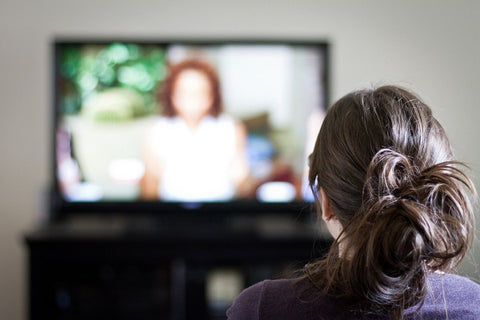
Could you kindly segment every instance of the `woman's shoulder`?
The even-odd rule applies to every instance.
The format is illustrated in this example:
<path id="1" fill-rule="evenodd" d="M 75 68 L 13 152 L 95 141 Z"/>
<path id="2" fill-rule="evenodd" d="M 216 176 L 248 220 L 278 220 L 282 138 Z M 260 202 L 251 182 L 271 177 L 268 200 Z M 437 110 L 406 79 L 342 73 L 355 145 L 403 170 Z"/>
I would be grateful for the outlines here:
<path id="1" fill-rule="evenodd" d="M 267 280 L 256 284 L 246 289 L 237 297 L 227 313 L 228 320 L 259 319 L 263 320 L 300 319 L 304 320 L 333 319 L 351 319 L 350 309 L 340 301 L 317 295 L 311 292 L 312 288 L 299 278 L 293 279 Z"/>
<path id="2" fill-rule="evenodd" d="M 427 291 L 424 303 L 420 309 L 414 307 L 409 310 L 416 320 L 420 314 L 423 319 L 444 319 L 447 314 L 449 319 L 480 319 L 480 285 L 474 281 L 459 275 L 438 273 L 434 273 L 428 277 Z"/>
<path id="3" fill-rule="evenodd" d="M 450 293 L 451 295 L 460 296 L 467 294 L 480 298 L 480 284 L 464 276 L 452 274 L 444 273 L 434 273 L 429 276 L 428 279 L 430 285 L 433 290 L 437 289 L 437 290 L 441 289 L 445 291 L 445 293 Z"/>
<path id="4" fill-rule="evenodd" d="M 282 279 L 278 280 L 265 280 L 254 285 L 244 290 L 235 300 L 227 312 L 228 319 L 234 320 L 241 319 L 286 319 L 299 318 L 298 314 L 301 310 L 298 303 L 295 286 L 296 279 Z"/>

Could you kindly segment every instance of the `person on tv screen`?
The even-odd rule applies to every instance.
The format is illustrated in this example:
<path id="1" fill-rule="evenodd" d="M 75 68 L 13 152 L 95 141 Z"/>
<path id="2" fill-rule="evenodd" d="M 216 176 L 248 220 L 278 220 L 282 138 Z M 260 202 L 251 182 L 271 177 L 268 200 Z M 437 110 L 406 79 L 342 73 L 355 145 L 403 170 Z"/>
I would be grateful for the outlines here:
<path id="1" fill-rule="evenodd" d="M 142 197 L 149 199 L 157 198 L 167 201 L 189 202 L 196 201 L 226 201 L 240 195 L 240 184 L 248 177 L 248 164 L 246 158 L 246 129 L 240 122 L 223 112 L 219 78 L 213 67 L 205 61 L 190 59 L 171 66 L 162 88 L 160 96 L 163 108 L 163 114 L 148 132 L 145 144 L 145 163 L 146 171 L 142 184 Z"/>
<path id="2" fill-rule="evenodd" d="M 474 237 L 474 214 L 471 202 L 476 190 L 462 168 L 463 164 L 454 160 L 451 147 L 443 128 L 433 116 L 431 109 L 412 93 L 394 86 L 384 86 L 373 90 L 361 90 L 349 94 L 337 101 L 327 112 L 310 158 L 309 183 L 315 195 L 318 214 L 325 223 L 334 240 L 327 256 L 306 265 L 302 276 L 294 279 L 267 280 L 252 286 L 241 293 L 227 312 L 228 319 L 436 319 L 480 319 L 480 285 L 466 278 L 451 273 L 467 253 Z"/>

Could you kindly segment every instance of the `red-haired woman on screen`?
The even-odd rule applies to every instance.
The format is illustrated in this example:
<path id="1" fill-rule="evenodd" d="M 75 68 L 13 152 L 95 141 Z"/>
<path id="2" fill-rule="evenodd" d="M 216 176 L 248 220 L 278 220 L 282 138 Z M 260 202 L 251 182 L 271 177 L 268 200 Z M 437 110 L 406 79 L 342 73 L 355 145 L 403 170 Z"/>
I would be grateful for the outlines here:
<path id="1" fill-rule="evenodd" d="M 159 198 L 166 201 L 227 201 L 238 195 L 241 182 L 247 178 L 248 168 L 245 152 L 246 142 L 246 130 L 242 124 L 223 112 L 219 80 L 216 72 L 207 62 L 191 59 L 171 66 L 169 73 L 163 84 L 160 96 L 163 108 L 163 114 L 150 130 L 145 143 L 145 155 L 146 173 L 141 187 L 144 198 Z"/>

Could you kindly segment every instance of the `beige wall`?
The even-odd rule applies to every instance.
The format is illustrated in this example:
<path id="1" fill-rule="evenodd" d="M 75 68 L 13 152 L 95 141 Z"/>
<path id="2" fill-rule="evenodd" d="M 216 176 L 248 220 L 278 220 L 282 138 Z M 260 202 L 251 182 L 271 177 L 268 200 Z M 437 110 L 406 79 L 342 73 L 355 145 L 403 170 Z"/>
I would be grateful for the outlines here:
<path id="1" fill-rule="evenodd" d="M 0 319 L 24 319 L 26 315 L 26 257 L 21 235 L 40 220 L 42 209 L 42 193 L 48 183 L 51 116 L 49 66 L 49 41 L 53 35 L 172 37 L 302 37 L 328 39 L 332 45 L 332 97 L 336 99 L 348 91 L 361 87 L 384 83 L 395 83 L 414 89 L 430 104 L 450 135 L 458 156 L 473 165 L 476 184 L 480 186 L 480 149 L 478 143 L 480 128 L 477 122 L 480 117 L 480 2 L 456 0 L 401 0 L 397 1 L 375 0 L 364 1 L 288 0 L 264 1 L 193 0 L 157 1 L 84 0 L 80 1 L 58 0 L 29 1 L 23 0 L 0 0 L 0 191 Z M 468 261 L 462 267 L 461 272 L 480 280 L 480 272 Z M 477 245 L 473 259 L 480 261 L 480 251 Z"/>

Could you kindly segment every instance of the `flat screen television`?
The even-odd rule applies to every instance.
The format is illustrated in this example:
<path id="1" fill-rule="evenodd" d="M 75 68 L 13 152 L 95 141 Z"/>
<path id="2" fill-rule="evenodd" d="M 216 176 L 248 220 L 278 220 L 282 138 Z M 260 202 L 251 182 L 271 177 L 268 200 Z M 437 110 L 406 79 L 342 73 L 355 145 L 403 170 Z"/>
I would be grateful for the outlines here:
<path id="1" fill-rule="evenodd" d="M 328 102 L 329 81 L 328 72 L 328 45 L 325 41 L 275 40 L 195 40 L 173 39 L 164 40 L 106 39 L 56 39 L 53 44 L 54 68 L 53 86 L 54 106 L 52 215 L 58 217 L 74 213 L 147 213 L 157 215 L 207 214 L 298 213 L 313 198 L 306 182 L 307 157 L 312 148 Z"/>

